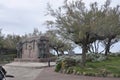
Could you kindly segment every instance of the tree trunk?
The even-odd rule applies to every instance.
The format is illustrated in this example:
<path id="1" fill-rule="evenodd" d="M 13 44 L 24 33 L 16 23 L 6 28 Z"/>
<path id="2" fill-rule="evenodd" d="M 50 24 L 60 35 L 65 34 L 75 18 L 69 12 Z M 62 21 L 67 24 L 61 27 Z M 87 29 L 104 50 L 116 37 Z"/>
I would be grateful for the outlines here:
<path id="1" fill-rule="evenodd" d="M 88 50 L 87 48 L 87 44 L 84 44 L 82 47 L 82 67 L 84 67 L 86 63 L 86 54 Z"/>
<path id="2" fill-rule="evenodd" d="M 113 39 L 109 38 L 108 37 L 108 41 L 105 48 L 105 56 L 107 56 L 110 51 L 110 47 L 111 41 Z"/>
<path id="3" fill-rule="evenodd" d="M 56 51 L 58 58 L 59 56 L 58 50 L 57 49 Z"/>
<path id="4" fill-rule="evenodd" d="M 61 55 L 64 55 L 64 51 L 61 51 Z"/>

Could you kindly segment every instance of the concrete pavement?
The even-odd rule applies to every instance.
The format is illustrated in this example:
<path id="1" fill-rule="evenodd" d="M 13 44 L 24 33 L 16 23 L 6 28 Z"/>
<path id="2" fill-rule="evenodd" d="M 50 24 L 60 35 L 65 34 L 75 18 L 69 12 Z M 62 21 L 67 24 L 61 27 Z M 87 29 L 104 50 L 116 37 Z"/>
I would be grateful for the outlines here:
<path id="1" fill-rule="evenodd" d="M 43 67 L 47 67 L 48 65 L 48 63 L 44 63 L 32 62 L 14 62 L 7 64 L 3 66 L 7 72 L 8 75 L 12 75 L 15 77 L 13 78 L 6 78 L 6 80 L 33 80 L 43 71 Z M 51 62 L 51 66 L 55 65 L 55 63 L 53 62 Z"/>
<path id="2" fill-rule="evenodd" d="M 13 78 L 6 78 L 6 80 L 33 80 L 37 77 L 39 73 L 41 73 L 43 69 L 27 68 L 15 67 L 13 67 L 5 66 L 5 68 L 7 72 L 8 75 L 12 75 L 15 77 Z"/>
<path id="3" fill-rule="evenodd" d="M 43 62 L 45 63 L 41 62 L 14 62 L 10 63 L 5 65 L 5 66 L 18 67 L 23 67 L 26 68 L 24 67 L 29 68 L 39 68 L 48 67 L 48 62 Z M 55 65 L 55 62 L 50 62 L 50 65 L 53 66 Z"/>

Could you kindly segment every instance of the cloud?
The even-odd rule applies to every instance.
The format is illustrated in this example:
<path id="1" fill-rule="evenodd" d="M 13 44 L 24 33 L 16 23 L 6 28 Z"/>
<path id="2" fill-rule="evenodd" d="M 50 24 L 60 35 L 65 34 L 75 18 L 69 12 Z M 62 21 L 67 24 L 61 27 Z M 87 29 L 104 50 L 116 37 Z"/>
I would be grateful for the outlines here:
<path id="1" fill-rule="evenodd" d="M 16 35 L 16 33 L 21 35 L 23 34 L 32 32 L 34 27 L 38 27 L 40 30 L 41 31 L 45 32 L 47 30 L 45 25 L 42 24 L 48 19 L 53 19 L 49 16 L 45 16 L 45 15 L 47 12 L 47 3 L 50 3 L 51 4 L 53 8 L 58 8 L 56 7 L 61 6 L 64 0 L 0 0 L 0 28 L 2 28 L 4 33 L 6 34 L 10 34 L 15 33 Z M 86 4 L 87 6 L 91 1 L 93 2 L 97 0 L 84 0 L 83 0 Z M 120 4 L 119 0 L 114 0 L 112 4 L 112 5 L 119 4 Z M 105 0 L 98 0 L 96 1 L 101 4 L 104 3 Z"/>
<path id="2" fill-rule="evenodd" d="M 13 33 L 22 34 L 27 33 L 32 31 L 34 27 L 39 27 L 41 31 L 45 32 L 44 31 L 46 30 L 44 26 L 43 28 L 43 24 L 42 26 L 44 19 L 45 5 L 38 0 L 36 0 L 34 3 L 34 0 L 3 0 L 5 1 L 0 1 L 0 27 L 4 30 L 2 31 L 6 34 L 11 33 L 11 34 Z"/>
<path id="3" fill-rule="evenodd" d="M 48 19 L 52 19 L 53 18 L 49 16 L 45 16 L 45 15 L 47 12 L 47 3 L 50 3 L 55 10 L 58 6 L 61 6 L 64 0 L 0 0 L 0 28 L 2 28 L 2 32 L 5 34 L 13 34 L 24 35 L 25 33 L 29 33 L 33 32 L 34 27 L 38 28 L 40 31 L 45 32 L 47 29 L 45 25 L 42 24 Z M 99 5 L 103 4 L 105 0 L 83 0 L 85 3 L 87 7 L 88 7 L 91 2 L 93 2 L 97 1 Z M 112 0 L 112 1 L 111 5 L 114 6 L 118 4 L 120 4 L 120 1 L 118 0 Z M 118 47 L 111 50 L 117 50 L 115 51 L 119 50 Z M 120 44 L 118 45 L 119 47 L 120 45 Z"/>

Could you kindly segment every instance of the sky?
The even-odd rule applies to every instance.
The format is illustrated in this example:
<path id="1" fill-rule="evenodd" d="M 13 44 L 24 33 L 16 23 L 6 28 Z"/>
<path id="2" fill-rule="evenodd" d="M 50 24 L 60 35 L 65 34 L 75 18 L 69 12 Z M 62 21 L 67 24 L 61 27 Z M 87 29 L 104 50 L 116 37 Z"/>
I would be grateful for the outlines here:
<path id="1" fill-rule="evenodd" d="M 29 33 L 33 31 L 34 28 L 38 28 L 40 31 L 45 32 L 47 29 L 45 25 L 43 25 L 47 19 L 51 18 L 47 16 L 44 15 L 47 13 L 47 4 L 48 2 L 51 3 L 55 2 L 56 4 L 54 5 L 57 5 L 62 1 L 60 0 L 55 1 L 57 0 L 0 0 L 0 28 L 2 28 L 2 32 L 5 34 L 15 34 L 24 35 L 25 33 Z M 58 1 L 59 3 L 56 2 Z"/>
<path id="2" fill-rule="evenodd" d="M 34 27 L 35 28 L 37 28 L 41 31 L 44 32 L 48 29 L 46 25 L 44 25 L 45 21 L 53 18 L 49 16 L 45 16 L 45 15 L 47 12 L 47 3 L 50 3 L 51 4 L 53 8 L 55 8 L 62 5 L 62 4 L 64 0 L 0 0 L 0 28 L 2 28 L 2 33 L 5 34 L 11 34 L 24 35 L 24 34 L 33 32 Z M 83 0 L 88 8 L 88 5 L 92 2 L 93 2 L 97 1 L 100 5 L 104 3 L 105 0 Z M 112 0 L 112 1 L 111 5 L 114 6 L 118 4 L 120 4 L 120 1 L 118 0 Z"/>
<path id="3" fill-rule="evenodd" d="M 44 25 L 45 21 L 51 19 L 51 17 L 49 16 L 45 16 L 45 15 L 47 12 L 47 3 L 50 3 L 51 4 L 53 8 L 55 8 L 62 5 L 62 4 L 64 0 L 0 0 L 0 28 L 2 28 L 2 32 L 5 34 L 13 34 L 24 35 L 25 33 L 29 33 L 33 31 L 34 28 L 38 28 L 40 31 L 45 32 L 47 29 L 46 25 Z M 87 0 L 83 0 L 87 6 L 88 8 L 88 6 L 91 2 L 95 2 L 96 1 L 100 4 L 103 4 L 105 0 Z M 120 4 L 120 1 L 118 0 L 113 0 L 112 3 L 112 5 Z"/>

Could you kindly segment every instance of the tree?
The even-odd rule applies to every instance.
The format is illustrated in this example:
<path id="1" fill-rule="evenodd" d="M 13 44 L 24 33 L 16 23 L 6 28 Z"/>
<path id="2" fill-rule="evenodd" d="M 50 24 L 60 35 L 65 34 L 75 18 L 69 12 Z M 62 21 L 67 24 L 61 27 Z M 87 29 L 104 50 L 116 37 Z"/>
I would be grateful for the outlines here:
<path id="1" fill-rule="evenodd" d="M 1 51 L 4 45 L 4 42 L 3 44 L 4 40 L 4 35 L 2 33 L 2 29 L 0 29 L 0 53 L 1 55 Z"/>
<path id="2" fill-rule="evenodd" d="M 107 57 L 108 53 L 111 53 L 110 50 L 113 46 L 115 43 L 119 42 L 119 38 L 115 37 L 117 38 L 111 39 L 108 38 L 102 41 L 102 45 L 105 49 L 105 54 Z"/>
<path id="3" fill-rule="evenodd" d="M 2 29 L 0 29 L 0 48 L 4 47 L 3 46 L 4 36 L 2 33 Z"/>
<path id="4" fill-rule="evenodd" d="M 56 33 L 53 29 L 52 31 L 50 30 L 46 32 L 46 34 L 49 38 L 49 40 L 50 48 L 51 48 L 56 51 L 57 55 L 60 56 L 58 55 L 63 55 L 65 51 L 68 51 L 74 47 L 70 46 L 73 45 L 68 42 L 66 42 L 66 40 L 62 38 L 59 37 L 61 36 L 56 35 Z M 61 52 L 61 53 L 60 54 L 60 52 Z"/>
<path id="5" fill-rule="evenodd" d="M 13 35 L 9 34 L 5 37 L 4 42 L 4 48 L 11 49 L 16 49 L 16 46 L 19 41 L 20 41 L 21 37 L 18 35 Z"/>
<path id="6" fill-rule="evenodd" d="M 119 38 L 118 40 L 118 36 L 120 35 L 120 11 L 119 6 L 113 7 L 114 8 L 110 7 L 110 2 L 111 4 L 110 0 L 107 0 L 104 6 L 103 13 L 104 14 L 104 18 L 101 20 L 103 21 L 101 26 L 102 28 L 102 30 L 104 34 L 106 37 L 106 39 L 102 42 L 105 48 L 105 53 L 106 57 L 107 55 L 110 51 L 110 47 L 115 43 L 118 42 Z"/>
<path id="7" fill-rule="evenodd" d="M 89 45 L 89 52 L 92 53 L 98 54 L 99 52 L 100 41 L 95 41 L 95 42 Z M 102 50 L 100 53 L 103 52 Z"/>
<path id="8" fill-rule="evenodd" d="M 83 2 L 80 0 L 69 2 L 66 0 L 65 0 L 64 5 L 61 7 L 58 8 L 60 9 L 54 10 L 49 6 L 48 10 L 50 15 L 54 17 L 56 19 L 53 21 L 47 21 L 47 24 L 49 24 L 53 26 L 57 29 L 59 34 L 72 41 L 82 47 L 82 66 L 85 66 L 86 60 L 86 53 L 88 52 L 89 44 L 90 44 L 96 41 L 97 40 L 101 40 L 105 39 L 104 34 L 98 29 L 102 28 L 98 26 L 101 26 L 101 18 L 103 18 L 103 14 L 99 8 L 98 7 L 96 2 L 90 5 L 90 9 L 86 9 L 86 8 Z"/>
<path id="9" fill-rule="evenodd" d="M 73 44 L 71 41 L 66 40 L 65 42 L 64 40 L 64 46 L 63 47 L 59 49 L 59 53 L 60 51 L 63 56 L 64 52 L 70 53 L 68 52 L 71 51 L 75 48 L 74 42 Z"/>

